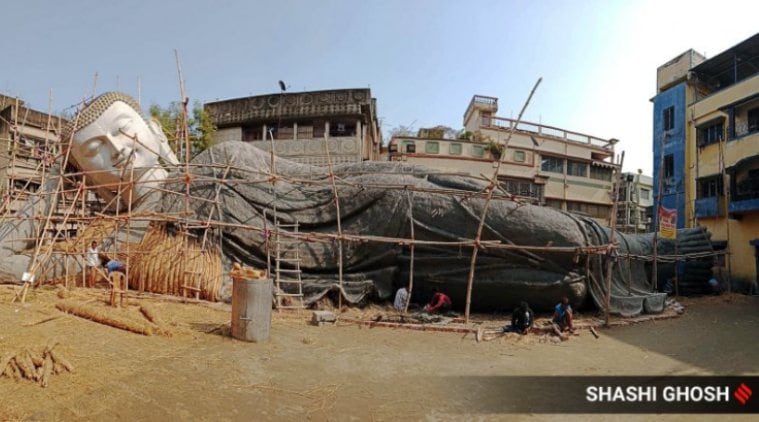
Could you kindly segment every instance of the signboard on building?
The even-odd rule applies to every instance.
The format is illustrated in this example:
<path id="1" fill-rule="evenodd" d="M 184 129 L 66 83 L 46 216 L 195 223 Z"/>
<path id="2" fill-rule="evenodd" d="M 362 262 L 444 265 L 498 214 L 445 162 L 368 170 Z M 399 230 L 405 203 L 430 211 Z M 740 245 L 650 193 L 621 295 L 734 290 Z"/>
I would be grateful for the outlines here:
<path id="1" fill-rule="evenodd" d="M 677 209 L 670 209 L 662 207 L 659 207 L 659 213 L 658 217 L 659 225 L 659 237 L 667 239 L 676 239 L 677 223 Z"/>

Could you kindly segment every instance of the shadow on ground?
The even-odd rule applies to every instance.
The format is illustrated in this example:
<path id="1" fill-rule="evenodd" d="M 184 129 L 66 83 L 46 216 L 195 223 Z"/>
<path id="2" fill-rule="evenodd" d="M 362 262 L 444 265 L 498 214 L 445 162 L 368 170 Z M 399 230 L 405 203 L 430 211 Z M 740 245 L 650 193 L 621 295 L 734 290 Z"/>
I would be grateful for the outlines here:
<path id="1" fill-rule="evenodd" d="M 605 335 L 636 347 L 660 354 L 719 375 L 745 374 L 750 372 L 759 373 L 759 349 L 755 340 L 759 337 L 759 296 L 729 295 L 689 299 L 684 297 L 680 302 L 687 306 L 684 315 L 679 318 L 652 322 L 604 330 Z"/>

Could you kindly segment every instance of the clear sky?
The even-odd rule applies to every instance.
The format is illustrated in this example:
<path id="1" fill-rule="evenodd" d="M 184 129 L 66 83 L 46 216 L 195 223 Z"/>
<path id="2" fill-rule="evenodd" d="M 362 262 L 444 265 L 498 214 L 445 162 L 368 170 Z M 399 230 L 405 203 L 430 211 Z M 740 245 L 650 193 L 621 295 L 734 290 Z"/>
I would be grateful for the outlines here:
<path id="1" fill-rule="evenodd" d="M 139 79 L 143 106 L 154 103 L 165 105 L 180 98 L 173 50 L 178 49 L 189 98 L 200 102 L 278 92 L 277 80 L 285 80 L 291 91 L 369 86 L 377 100 L 384 133 L 396 125 L 462 127 L 462 115 L 473 93 L 499 97 L 499 115 L 514 118 L 537 78 L 544 77 L 525 119 L 603 137 L 621 139 L 618 150 L 626 150 L 625 170 L 652 173 L 652 106 L 649 100 L 655 93 L 655 68 L 691 47 L 711 57 L 756 33 L 759 1 L 569 1 L 394 0 L 164 1 L 108 0 L 52 1 L 28 0 L 3 3 L 0 45 L 0 92 L 24 98 L 32 107 L 47 111 L 50 90 L 54 111 L 60 111 L 93 93 L 119 89 L 136 96 Z"/>

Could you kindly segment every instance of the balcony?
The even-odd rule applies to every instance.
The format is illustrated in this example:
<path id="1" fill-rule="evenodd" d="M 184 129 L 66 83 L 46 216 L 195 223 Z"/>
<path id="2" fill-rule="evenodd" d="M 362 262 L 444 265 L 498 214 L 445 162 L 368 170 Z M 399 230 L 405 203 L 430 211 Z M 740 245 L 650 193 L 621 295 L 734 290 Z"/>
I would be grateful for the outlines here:
<path id="1" fill-rule="evenodd" d="M 700 198 L 695 201 L 695 214 L 697 218 L 701 218 L 720 217 L 724 216 L 724 197 L 720 196 L 713 196 L 715 197 Z"/>
<path id="2" fill-rule="evenodd" d="M 759 196 L 747 199 L 739 199 L 740 197 L 730 202 L 728 210 L 730 214 L 734 214 L 737 215 L 746 213 L 759 211 Z"/>

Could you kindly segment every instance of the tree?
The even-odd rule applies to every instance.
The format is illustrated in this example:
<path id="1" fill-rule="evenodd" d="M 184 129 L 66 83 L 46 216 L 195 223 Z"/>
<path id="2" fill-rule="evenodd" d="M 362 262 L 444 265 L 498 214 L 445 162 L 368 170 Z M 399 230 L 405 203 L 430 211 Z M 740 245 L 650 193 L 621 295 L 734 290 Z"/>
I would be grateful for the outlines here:
<path id="1" fill-rule="evenodd" d="M 415 132 L 412 126 L 399 125 L 391 129 L 388 133 L 387 139 L 391 139 L 394 137 L 411 137 L 415 136 Z"/>
<path id="2" fill-rule="evenodd" d="M 200 103 L 196 101 L 193 106 L 191 113 L 189 111 L 187 125 L 189 138 L 191 146 L 191 156 L 194 156 L 211 146 L 213 143 L 213 136 L 216 128 L 209 114 L 205 111 Z M 182 105 L 178 102 L 171 102 L 168 107 L 162 107 L 156 104 L 152 104 L 149 109 L 150 115 L 157 120 L 161 125 L 165 135 L 178 154 L 184 149 L 184 145 L 178 143 L 182 119 Z"/>

